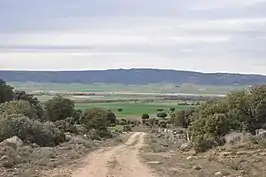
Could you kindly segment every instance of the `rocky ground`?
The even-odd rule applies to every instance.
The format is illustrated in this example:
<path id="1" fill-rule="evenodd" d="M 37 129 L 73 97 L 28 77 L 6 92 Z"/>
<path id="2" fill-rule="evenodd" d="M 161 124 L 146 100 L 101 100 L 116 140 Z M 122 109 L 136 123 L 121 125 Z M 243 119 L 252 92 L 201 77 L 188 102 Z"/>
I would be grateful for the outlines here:
<path id="1" fill-rule="evenodd" d="M 0 143 L 0 177 L 50 177 L 54 175 L 54 171 L 60 172 L 53 176 L 70 176 L 71 170 L 79 166 L 80 160 L 89 153 L 102 147 L 114 146 L 121 143 L 126 140 L 128 135 L 124 135 L 113 139 L 102 141 L 93 141 L 81 136 L 77 136 L 73 137 L 67 142 L 56 147 L 40 147 L 35 144 L 28 145 L 23 143 L 19 138 L 15 137 L 12 138 Z M 67 166 L 69 168 L 63 168 Z"/>
<path id="2" fill-rule="evenodd" d="M 149 164 L 151 168 L 155 169 L 160 176 L 165 177 L 172 177 L 176 176 L 181 177 L 211 177 L 215 176 L 220 177 L 262 177 L 266 176 L 266 166 L 265 168 L 266 160 L 266 141 L 262 136 L 259 142 L 256 143 L 252 142 L 252 137 L 246 138 L 251 135 L 237 134 L 240 136 L 231 136 L 230 143 L 228 143 L 224 146 L 213 149 L 207 152 L 198 154 L 193 151 L 189 143 L 185 142 L 185 136 L 179 136 L 177 132 L 172 133 L 176 138 L 172 139 L 169 135 L 169 131 L 158 131 L 146 137 L 146 142 L 147 146 L 142 149 L 141 155 L 144 161 Z"/>
<path id="3" fill-rule="evenodd" d="M 249 134 L 235 133 L 228 134 L 226 137 L 226 143 L 224 146 L 215 148 L 203 153 L 194 153 L 191 143 L 187 142 L 187 137 L 184 130 L 174 130 L 158 129 L 149 133 L 141 133 L 137 132 L 125 134 L 113 139 L 102 141 L 93 141 L 81 136 L 76 136 L 70 137 L 69 141 L 56 147 L 40 147 L 34 144 L 28 145 L 24 143 L 18 138 L 14 137 L 0 143 L 0 176 L 7 177 L 68 177 L 72 176 L 77 177 L 85 177 L 88 173 L 103 176 L 109 175 L 113 177 L 133 176 L 148 177 L 146 176 L 180 177 L 266 177 L 266 134 L 262 133 L 255 136 Z"/>

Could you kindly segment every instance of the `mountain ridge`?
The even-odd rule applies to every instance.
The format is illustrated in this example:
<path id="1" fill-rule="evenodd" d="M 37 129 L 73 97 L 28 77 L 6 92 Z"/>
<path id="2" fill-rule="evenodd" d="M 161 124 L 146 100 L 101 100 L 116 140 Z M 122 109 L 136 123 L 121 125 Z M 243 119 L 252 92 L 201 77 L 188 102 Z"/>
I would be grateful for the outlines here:
<path id="1" fill-rule="evenodd" d="M 193 71 L 189 71 L 168 69 L 148 69 L 150 68 L 142 69 L 134 68 L 132 69 L 118 69 L 98 70 L 56 71 L 38 71 L 0 70 L 0 78 L 8 82 L 38 82 L 42 83 L 46 82 L 65 83 L 93 83 L 97 82 L 108 83 L 133 84 L 138 85 L 153 83 L 168 83 L 183 84 L 187 83 L 191 84 L 212 85 L 228 85 L 237 84 L 241 85 L 266 84 L 266 75 L 252 74 L 226 73 L 219 72 L 215 73 L 206 73 Z"/>

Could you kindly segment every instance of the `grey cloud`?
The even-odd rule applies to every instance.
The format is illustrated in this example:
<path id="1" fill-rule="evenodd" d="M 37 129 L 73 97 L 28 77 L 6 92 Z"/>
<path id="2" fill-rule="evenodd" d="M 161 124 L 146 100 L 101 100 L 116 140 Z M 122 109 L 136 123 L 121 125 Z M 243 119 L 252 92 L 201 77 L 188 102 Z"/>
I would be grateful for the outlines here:
<path id="1" fill-rule="evenodd" d="M 266 54 L 266 1 L 258 0 L 222 0 L 209 0 L 205 1 L 195 0 L 184 1 L 180 0 L 134 0 L 129 1 L 121 0 L 55 0 L 40 1 L 32 0 L 9 0 L 0 2 L 0 67 L 27 68 L 27 62 L 22 64 L 14 64 L 14 61 L 27 61 L 37 68 L 79 68 L 89 65 L 93 68 L 122 67 L 157 67 L 211 71 L 215 70 L 220 71 L 227 70 L 241 72 L 255 72 L 266 73 L 262 65 L 266 65 L 264 58 Z M 45 62 L 46 60 L 55 61 L 54 65 Z M 98 60 L 105 61 L 98 64 L 94 62 Z M 76 65 L 72 64 L 74 60 L 78 61 Z M 240 68 L 239 63 L 245 63 Z M 85 35 L 83 37 L 74 35 Z"/>

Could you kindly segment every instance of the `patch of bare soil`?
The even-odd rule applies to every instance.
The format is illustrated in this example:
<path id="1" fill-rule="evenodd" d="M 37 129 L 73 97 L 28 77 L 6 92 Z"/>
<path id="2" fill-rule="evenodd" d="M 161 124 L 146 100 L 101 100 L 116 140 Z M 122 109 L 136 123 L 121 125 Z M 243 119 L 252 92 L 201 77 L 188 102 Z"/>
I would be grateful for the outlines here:
<path id="1" fill-rule="evenodd" d="M 3 177 L 63 177 L 71 176 L 72 170 L 78 167 L 81 163 L 81 159 L 89 153 L 100 148 L 105 147 L 115 146 L 122 143 L 127 140 L 129 135 L 124 135 L 115 138 L 102 141 L 94 141 L 84 138 L 81 136 L 74 137 L 68 142 L 62 144 L 56 147 L 39 147 L 36 145 L 25 145 L 16 149 L 11 148 L 13 147 L 6 146 L 0 147 L 0 156 L 2 157 L 0 160 L 1 164 L 0 171 L 0 176 Z"/>
<path id="2" fill-rule="evenodd" d="M 146 164 L 142 164 L 138 156 L 140 150 L 143 146 L 145 133 L 135 132 L 131 136 L 126 143 L 115 147 L 104 149 L 99 150 L 89 155 L 84 163 L 85 164 L 82 168 L 77 170 L 73 173 L 72 177 L 119 177 L 155 177 L 156 175 L 150 170 Z"/>
<path id="3" fill-rule="evenodd" d="M 187 152 L 183 152 L 179 150 L 172 150 L 174 149 L 170 144 L 168 147 L 162 143 L 164 140 L 159 139 L 156 137 L 151 138 L 146 138 L 147 145 L 142 151 L 141 156 L 146 163 L 148 163 L 151 168 L 155 169 L 160 176 L 165 177 L 210 177 L 216 176 L 219 177 L 227 176 L 228 177 L 266 177 L 266 149 L 258 148 L 247 148 L 247 146 L 232 146 L 220 147 L 201 154 L 197 154 L 193 151 Z"/>

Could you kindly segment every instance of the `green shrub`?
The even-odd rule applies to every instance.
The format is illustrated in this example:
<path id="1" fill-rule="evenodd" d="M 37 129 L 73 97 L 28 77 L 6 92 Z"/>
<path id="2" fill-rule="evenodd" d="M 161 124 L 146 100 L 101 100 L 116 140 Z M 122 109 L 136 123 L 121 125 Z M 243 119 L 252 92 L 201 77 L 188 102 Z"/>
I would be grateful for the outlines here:
<path id="1" fill-rule="evenodd" d="M 85 110 L 80 119 L 80 123 L 85 125 L 84 126 L 88 129 L 87 130 L 93 129 L 98 130 L 107 130 L 107 126 L 109 125 L 108 118 L 108 114 L 109 112 L 103 109 L 99 108 L 91 108 L 93 109 Z"/>
<path id="2" fill-rule="evenodd" d="M 0 79 L 0 104 L 5 102 L 10 101 L 13 99 L 13 87 L 10 87 L 12 86 L 6 84 L 6 82 Z"/>
<path id="3" fill-rule="evenodd" d="M 114 113 L 110 111 L 108 111 L 107 114 L 107 122 L 109 125 L 117 123 L 116 122 L 116 117 L 115 113 Z"/>
<path id="4" fill-rule="evenodd" d="M 75 110 L 73 116 L 72 115 L 73 119 L 74 117 L 75 123 L 79 123 L 79 120 L 83 112 L 82 110 Z"/>
<path id="5" fill-rule="evenodd" d="M 122 125 L 127 125 L 127 120 L 126 119 L 122 119 L 118 121 L 119 123 L 117 124 Z"/>
<path id="6" fill-rule="evenodd" d="M 170 108 L 169 110 L 172 112 L 176 111 L 175 110 L 175 108 Z"/>
<path id="7" fill-rule="evenodd" d="M 157 111 L 160 112 L 164 110 L 165 109 L 159 108 L 158 107 Z"/>
<path id="8" fill-rule="evenodd" d="M 224 114 L 216 114 L 205 117 L 198 117 L 192 124 L 190 128 L 190 132 L 192 136 L 193 144 L 194 142 L 194 147 L 197 152 L 202 152 L 207 150 L 215 146 L 221 145 L 222 143 L 221 139 L 222 139 L 224 135 L 228 133 L 230 129 L 229 120 Z"/>
<path id="9" fill-rule="evenodd" d="M 25 142 L 31 143 L 35 143 L 41 146 L 54 146 L 59 144 L 65 141 L 65 136 L 63 132 L 56 128 L 54 124 L 50 123 L 42 123 L 37 120 L 32 120 L 22 115 L 11 115 L 0 119 L 0 136 L 1 140 L 3 140 L 9 138 L 13 136 L 17 136 L 23 140 Z"/>
<path id="10" fill-rule="evenodd" d="M 44 111 L 42 106 L 40 102 L 37 98 L 30 94 L 28 94 L 24 91 L 15 91 L 14 94 L 14 100 L 21 100 L 28 101 L 34 109 L 37 116 L 40 121 L 44 121 Z"/>
<path id="11" fill-rule="evenodd" d="M 34 132 L 36 133 L 34 133 L 35 143 L 41 146 L 55 146 L 59 144 L 64 142 L 66 139 L 64 132 L 63 132 L 57 128 L 56 127 L 53 122 L 47 122 L 43 124 L 32 124 L 37 126 L 33 128 Z"/>
<path id="12" fill-rule="evenodd" d="M 157 114 L 157 117 L 164 118 L 168 117 L 167 116 L 167 113 L 163 112 L 161 112 Z"/>
<path id="13" fill-rule="evenodd" d="M 124 110 L 122 108 L 118 108 L 117 110 L 118 112 L 122 112 Z"/>
<path id="14" fill-rule="evenodd" d="M 74 115 L 75 111 L 74 106 L 75 108 L 74 102 L 71 100 L 67 98 L 63 98 L 62 96 L 58 95 L 52 99 L 46 102 L 45 105 L 45 113 L 48 120 L 54 122 L 56 121 L 65 119 Z"/>
<path id="15" fill-rule="evenodd" d="M 66 118 L 65 120 L 60 120 L 55 122 L 54 124 L 55 124 L 57 128 L 64 132 L 77 133 L 78 133 L 78 131 L 75 125 L 75 118 L 71 117 L 68 117 L 70 118 Z"/>
<path id="16" fill-rule="evenodd" d="M 149 117 L 149 114 L 142 114 L 141 118 L 145 120 L 149 119 L 150 115 Z"/>
<path id="17" fill-rule="evenodd" d="M 129 125 L 125 125 L 124 127 L 123 125 L 123 131 L 126 132 L 130 132 L 131 131 L 131 127 Z"/>
<path id="18" fill-rule="evenodd" d="M 184 110 L 176 112 L 171 115 L 171 120 L 170 120 L 172 124 L 174 124 L 176 126 L 180 126 L 184 128 L 188 128 L 188 126 L 189 126 L 191 122 L 191 118 L 195 111 L 194 109 L 190 109 L 188 110 Z"/>
<path id="19" fill-rule="evenodd" d="M 107 139 L 108 138 L 112 138 L 112 133 L 110 131 L 102 130 L 91 129 L 90 131 L 89 129 L 88 135 L 87 133 L 89 139 L 94 140 L 101 140 L 103 138 Z"/>
<path id="20" fill-rule="evenodd" d="M 94 140 L 101 140 L 101 136 L 99 134 L 97 130 L 93 129 L 92 129 L 90 130 L 89 130 L 88 134 L 87 134 L 89 139 Z"/>
<path id="21" fill-rule="evenodd" d="M 9 115 L 16 114 L 20 114 L 30 118 L 31 119 L 37 119 L 37 115 L 34 109 L 28 101 L 20 100 L 18 101 L 14 101 L 6 102 L 2 104 L 0 104 L 0 114 Z"/>

